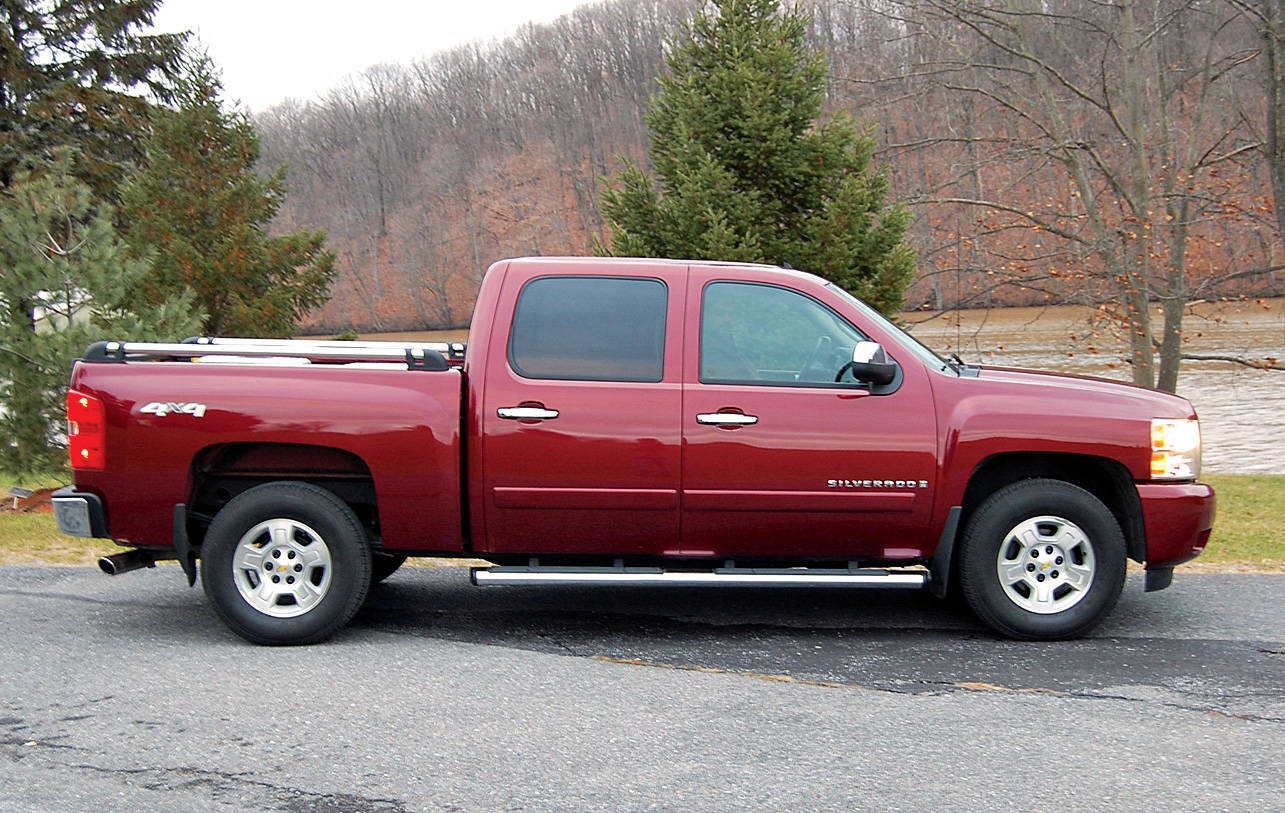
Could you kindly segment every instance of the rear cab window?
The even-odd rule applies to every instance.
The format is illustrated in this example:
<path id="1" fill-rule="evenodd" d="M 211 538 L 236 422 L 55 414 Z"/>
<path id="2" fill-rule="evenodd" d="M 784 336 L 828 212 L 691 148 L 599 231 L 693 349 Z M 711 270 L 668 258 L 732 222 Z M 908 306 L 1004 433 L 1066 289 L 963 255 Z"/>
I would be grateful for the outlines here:
<path id="1" fill-rule="evenodd" d="M 662 280 L 651 278 L 575 276 L 547 276 L 531 280 L 521 289 L 513 318 L 508 347 L 508 363 L 518 375 L 530 379 L 638 382 L 661 382 L 664 368 L 668 288 Z"/>

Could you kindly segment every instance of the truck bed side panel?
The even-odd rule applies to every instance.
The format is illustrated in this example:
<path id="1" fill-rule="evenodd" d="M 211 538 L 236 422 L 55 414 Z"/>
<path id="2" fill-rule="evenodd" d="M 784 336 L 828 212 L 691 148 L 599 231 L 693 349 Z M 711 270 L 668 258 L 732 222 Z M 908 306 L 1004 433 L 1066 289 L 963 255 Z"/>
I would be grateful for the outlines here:
<path id="1" fill-rule="evenodd" d="M 182 362 L 92 363 L 77 363 L 71 386 L 103 399 L 107 410 L 107 472 L 78 471 L 77 485 L 104 498 L 111 537 L 123 543 L 152 546 L 171 545 L 173 504 L 188 502 L 193 488 L 193 459 L 211 446 L 235 443 L 303 444 L 344 450 L 363 460 L 373 476 L 385 548 L 452 551 L 462 550 L 459 479 L 461 374 L 457 371 L 425 372 L 402 369 L 360 369 L 335 365 L 276 367 Z M 163 415 L 140 411 L 150 402 L 204 404 L 203 416 L 173 411 Z"/>

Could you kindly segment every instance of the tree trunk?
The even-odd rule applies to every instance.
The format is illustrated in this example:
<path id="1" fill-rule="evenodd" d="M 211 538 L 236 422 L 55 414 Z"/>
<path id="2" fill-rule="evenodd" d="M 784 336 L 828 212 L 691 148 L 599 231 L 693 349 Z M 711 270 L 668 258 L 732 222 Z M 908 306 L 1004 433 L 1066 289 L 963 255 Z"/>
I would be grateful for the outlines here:
<path id="1" fill-rule="evenodd" d="M 1185 302 L 1179 297 L 1166 297 L 1162 303 L 1163 313 L 1163 334 L 1160 344 L 1160 368 L 1156 387 L 1167 392 L 1176 392 L 1181 361 L 1182 341 L 1182 322 Z"/>
<path id="2" fill-rule="evenodd" d="M 32 341 L 14 341 L 15 347 L 9 348 L 9 396 L 6 400 L 8 413 L 7 419 L 13 435 L 8 439 L 13 445 L 13 468 L 21 473 L 39 469 L 39 454 L 48 448 L 42 411 L 44 387 L 32 356 Z M 34 337 L 36 325 L 34 313 L 35 301 L 25 298 L 19 298 L 11 304 L 10 325 L 21 326 L 27 334 Z"/>
<path id="3" fill-rule="evenodd" d="M 1266 84 L 1268 107 L 1268 150 L 1272 184 L 1275 201 L 1275 211 L 1279 234 L 1285 237 L 1285 0 L 1263 0 L 1264 11 L 1263 40 L 1266 62 Z"/>
<path id="4" fill-rule="evenodd" d="M 1133 367 L 1132 375 L 1134 384 L 1150 387 L 1155 386 L 1155 367 L 1147 290 L 1143 281 L 1132 274 L 1126 274 L 1123 300 L 1125 312 L 1126 328 L 1129 332 L 1130 359 Z"/>

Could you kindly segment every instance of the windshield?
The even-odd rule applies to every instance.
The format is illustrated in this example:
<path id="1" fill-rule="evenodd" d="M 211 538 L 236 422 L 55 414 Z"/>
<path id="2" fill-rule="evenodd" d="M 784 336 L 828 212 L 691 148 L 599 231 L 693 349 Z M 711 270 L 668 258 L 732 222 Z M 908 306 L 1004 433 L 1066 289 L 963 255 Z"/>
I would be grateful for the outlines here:
<path id="1" fill-rule="evenodd" d="M 839 286 L 828 282 L 826 286 L 835 291 L 860 312 L 881 327 L 896 340 L 901 347 L 911 353 L 931 368 L 941 371 L 952 371 L 958 374 L 959 370 L 950 362 L 942 358 L 929 348 L 880 313 Z"/>

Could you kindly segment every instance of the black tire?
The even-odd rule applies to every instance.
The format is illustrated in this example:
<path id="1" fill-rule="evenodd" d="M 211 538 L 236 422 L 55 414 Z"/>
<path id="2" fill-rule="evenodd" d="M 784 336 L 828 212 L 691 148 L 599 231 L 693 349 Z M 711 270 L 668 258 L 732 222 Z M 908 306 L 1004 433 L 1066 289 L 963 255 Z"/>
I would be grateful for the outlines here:
<path id="1" fill-rule="evenodd" d="M 201 548 L 203 587 L 219 617 L 238 635 L 260 645 L 291 645 L 315 643 L 326 639 L 345 625 L 360 608 L 371 583 L 371 553 L 364 531 L 350 508 L 330 491 L 305 483 L 286 481 L 257 486 L 233 498 L 214 517 Z"/>
<path id="2" fill-rule="evenodd" d="M 398 570 L 407 559 L 406 554 L 395 554 L 377 551 L 372 554 L 372 570 L 371 583 L 376 584 L 382 582 Z"/>
<path id="3" fill-rule="evenodd" d="M 1001 488 L 984 501 L 969 519 L 961 542 L 959 573 L 965 598 L 979 619 L 1001 634 L 1022 640 L 1056 640 L 1081 636 L 1095 626 L 1115 607 L 1125 580 L 1127 554 L 1124 537 L 1114 516 L 1102 502 L 1083 488 L 1058 480 L 1032 478 Z"/>

